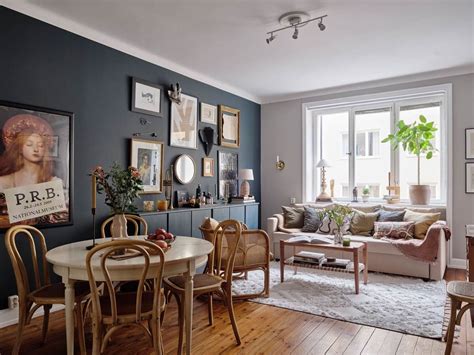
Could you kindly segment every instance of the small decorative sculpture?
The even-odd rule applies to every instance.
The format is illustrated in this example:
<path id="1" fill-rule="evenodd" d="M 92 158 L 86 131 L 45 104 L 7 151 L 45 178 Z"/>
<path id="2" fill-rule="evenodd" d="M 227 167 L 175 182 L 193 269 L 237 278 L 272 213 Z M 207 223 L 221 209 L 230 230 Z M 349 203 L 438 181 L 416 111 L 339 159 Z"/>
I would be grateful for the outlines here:
<path id="1" fill-rule="evenodd" d="M 352 202 L 358 202 L 358 190 L 357 185 L 355 188 L 354 186 L 353 193 L 353 198 Z"/>
<path id="2" fill-rule="evenodd" d="M 335 181 L 336 180 L 332 179 L 331 178 L 330 183 L 331 198 L 334 198 L 334 191 L 335 185 Z"/>
<path id="3" fill-rule="evenodd" d="M 214 142 L 214 129 L 210 127 L 206 127 L 204 128 L 199 130 L 199 135 L 200 139 L 204 146 L 206 157 L 207 155 L 208 157 L 211 152 Z"/>
<path id="4" fill-rule="evenodd" d="M 181 96 L 181 92 L 182 90 L 179 83 L 177 83 L 171 85 L 171 90 L 168 90 L 168 95 L 170 99 L 170 100 L 179 105 L 180 104 L 182 99 Z"/>

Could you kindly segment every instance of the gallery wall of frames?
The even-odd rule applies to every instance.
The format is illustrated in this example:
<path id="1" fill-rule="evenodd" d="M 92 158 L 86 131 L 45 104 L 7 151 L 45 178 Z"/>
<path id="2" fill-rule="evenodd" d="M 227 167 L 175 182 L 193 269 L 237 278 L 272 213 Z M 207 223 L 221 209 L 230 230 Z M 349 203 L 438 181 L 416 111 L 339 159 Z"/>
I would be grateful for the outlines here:
<path id="1" fill-rule="evenodd" d="M 45 143 L 48 179 L 64 189 L 64 198 L 57 202 L 67 205 L 67 213 L 58 214 L 57 219 L 43 218 L 37 225 L 54 228 L 46 229 L 48 248 L 78 240 L 91 238 L 90 187 L 90 172 L 97 165 L 108 168 L 116 161 L 123 166 L 136 165 L 144 176 L 145 190 L 137 204 L 141 210 L 143 201 L 153 201 L 153 206 L 165 197 L 163 181 L 166 172 L 180 155 L 187 154 L 196 164 L 196 174 L 192 182 L 185 185 L 174 179 L 174 190 L 193 194 L 199 183 L 203 192 L 222 195 L 219 185 L 219 163 L 235 164 L 234 169 L 244 168 L 253 169 L 254 179 L 251 183 L 251 190 L 256 200 L 260 201 L 260 105 L 211 86 L 110 48 L 0 6 L 0 40 L 2 44 L 0 68 L 10 68 L 3 71 L 0 83 L 0 122 L 3 134 L 0 146 L 0 155 L 14 143 L 4 134 L 8 131 L 13 138 L 18 131 L 17 118 L 11 119 L 15 115 L 22 115 L 22 124 L 51 131 L 50 139 Z M 0 263 L 4 268 L 0 282 L 0 309 L 6 308 L 8 295 L 15 294 L 15 283 L 4 244 L 0 242 Z M 97 225 L 110 213 L 101 196 L 97 197 Z M 0 175 L 0 184 L 6 184 L 15 177 L 14 167 L 4 167 L 4 180 Z M 232 184 L 238 193 L 238 184 L 235 180 Z M 182 102 L 172 101 L 180 96 Z M 230 176 L 221 174 L 221 180 Z"/>

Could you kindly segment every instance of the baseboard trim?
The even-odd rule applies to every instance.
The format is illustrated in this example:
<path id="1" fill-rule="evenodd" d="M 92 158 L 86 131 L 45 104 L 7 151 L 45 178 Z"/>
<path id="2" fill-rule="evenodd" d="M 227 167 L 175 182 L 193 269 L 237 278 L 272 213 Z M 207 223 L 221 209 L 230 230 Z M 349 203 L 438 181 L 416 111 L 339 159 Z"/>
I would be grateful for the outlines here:
<path id="1" fill-rule="evenodd" d="M 0 328 L 3 328 L 8 326 L 13 325 L 18 323 L 18 308 L 11 310 L 10 309 L 6 309 L 0 310 Z M 50 312 L 55 312 L 64 309 L 65 306 L 56 304 L 57 305 L 53 305 Z M 36 311 L 33 316 L 33 318 L 35 318 L 43 315 L 44 313 L 44 308 L 42 307 Z"/>
<path id="2" fill-rule="evenodd" d="M 466 269 L 466 259 L 456 258 L 451 258 L 448 265 L 449 268 L 462 269 Z"/>

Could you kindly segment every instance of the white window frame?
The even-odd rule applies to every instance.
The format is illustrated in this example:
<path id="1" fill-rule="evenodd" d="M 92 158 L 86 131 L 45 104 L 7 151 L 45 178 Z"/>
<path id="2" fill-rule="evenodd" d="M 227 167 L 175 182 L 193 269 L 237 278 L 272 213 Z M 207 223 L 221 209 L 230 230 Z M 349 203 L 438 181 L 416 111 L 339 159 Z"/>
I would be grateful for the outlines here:
<path id="1" fill-rule="evenodd" d="M 313 201 L 319 188 L 319 172 L 313 157 L 318 157 L 318 148 L 313 144 L 313 140 L 317 133 L 315 122 L 318 114 L 325 114 L 345 111 L 349 112 L 348 126 L 350 154 L 349 173 L 349 185 L 351 190 L 354 186 L 355 161 L 355 112 L 373 108 L 391 107 L 390 116 L 391 131 L 394 131 L 399 109 L 403 106 L 415 104 L 419 102 L 425 103 L 432 100 L 437 102 L 441 101 L 440 128 L 441 133 L 440 137 L 441 173 L 440 183 L 441 199 L 433 201 L 433 204 L 449 205 L 452 194 L 449 192 L 452 188 L 450 184 L 452 168 L 452 162 L 447 160 L 451 155 L 451 143 L 452 111 L 451 107 L 452 95 L 452 84 L 447 84 L 382 93 L 350 97 L 324 101 L 303 103 L 302 107 L 303 111 L 303 175 L 303 188 L 302 195 L 305 202 Z M 391 170 L 399 179 L 399 163 L 398 152 L 392 152 L 391 163 Z"/>

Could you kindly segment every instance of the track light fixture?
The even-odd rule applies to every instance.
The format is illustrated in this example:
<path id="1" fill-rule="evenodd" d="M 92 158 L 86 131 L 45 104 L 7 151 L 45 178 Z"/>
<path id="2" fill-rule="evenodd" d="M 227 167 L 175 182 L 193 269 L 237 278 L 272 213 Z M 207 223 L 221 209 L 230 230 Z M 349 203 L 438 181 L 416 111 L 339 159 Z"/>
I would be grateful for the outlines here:
<path id="1" fill-rule="evenodd" d="M 290 12 L 282 15 L 279 19 L 280 24 L 285 26 L 269 32 L 267 32 L 268 38 L 266 38 L 266 43 L 269 44 L 276 38 L 275 32 L 277 32 L 288 29 L 292 28 L 294 31 L 292 37 L 294 40 L 298 39 L 299 33 L 299 29 L 309 23 L 314 21 L 319 20 L 318 26 L 320 31 L 324 31 L 327 27 L 323 24 L 323 20 L 327 15 L 312 18 L 305 12 L 301 12 Z"/>

